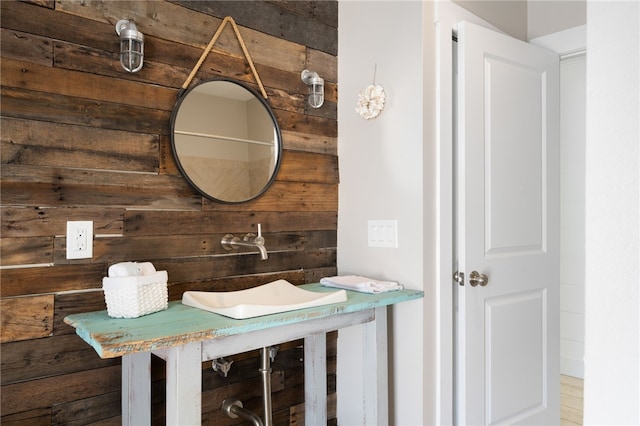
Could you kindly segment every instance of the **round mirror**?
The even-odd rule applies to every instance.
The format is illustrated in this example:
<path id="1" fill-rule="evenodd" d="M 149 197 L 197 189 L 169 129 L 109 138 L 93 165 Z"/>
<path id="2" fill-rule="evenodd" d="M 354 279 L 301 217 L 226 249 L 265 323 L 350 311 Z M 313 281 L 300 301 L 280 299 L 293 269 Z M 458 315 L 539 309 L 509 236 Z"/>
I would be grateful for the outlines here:
<path id="1" fill-rule="evenodd" d="M 266 190 L 274 179 L 279 168 L 282 152 L 282 138 L 276 119 L 268 104 L 260 94 L 239 82 L 225 79 L 216 79 L 202 82 L 188 90 L 177 102 L 171 118 L 171 143 L 175 159 L 182 174 L 195 189 L 208 198 L 225 203 L 238 203 L 256 198 Z"/>

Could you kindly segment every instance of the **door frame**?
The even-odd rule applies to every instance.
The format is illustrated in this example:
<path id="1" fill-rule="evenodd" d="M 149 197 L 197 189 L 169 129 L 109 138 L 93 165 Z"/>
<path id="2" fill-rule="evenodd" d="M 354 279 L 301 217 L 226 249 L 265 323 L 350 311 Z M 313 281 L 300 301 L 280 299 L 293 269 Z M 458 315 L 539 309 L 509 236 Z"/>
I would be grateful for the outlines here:
<path id="1" fill-rule="evenodd" d="M 445 2 L 435 2 L 435 26 L 437 51 L 436 78 L 437 91 L 436 108 L 437 114 L 436 127 L 438 176 L 437 187 L 437 218 L 438 222 L 437 231 L 438 246 L 437 255 L 437 286 L 435 294 L 437 298 L 437 329 L 436 379 L 437 385 L 435 423 L 443 425 L 453 425 L 453 407 L 454 384 L 453 361 L 454 357 L 453 336 L 453 276 L 454 270 L 453 247 L 453 112 L 454 103 L 453 92 L 453 46 L 452 35 L 459 21 L 464 20 L 481 25 L 498 32 L 504 32 L 475 15 L 450 1 Z M 586 33 L 586 25 L 534 39 L 532 43 L 550 49 L 562 55 L 586 48 L 586 37 L 579 35 Z"/>
<path id="2" fill-rule="evenodd" d="M 452 36 L 458 22 L 464 20 L 480 25 L 498 32 L 502 31 L 454 3 L 448 2 L 435 2 L 437 58 L 436 71 L 437 83 L 437 119 L 436 124 L 438 176 L 437 189 L 438 198 L 437 203 L 438 232 L 437 271 L 437 319 L 438 323 L 436 365 L 437 382 L 435 424 L 448 425 L 453 424 L 453 404 L 454 386 L 453 363 L 454 358 L 453 337 L 453 275 L 454 271 L 453 246 L 453 112 L 454 101 L 453 94 L 453 45 Z"/>

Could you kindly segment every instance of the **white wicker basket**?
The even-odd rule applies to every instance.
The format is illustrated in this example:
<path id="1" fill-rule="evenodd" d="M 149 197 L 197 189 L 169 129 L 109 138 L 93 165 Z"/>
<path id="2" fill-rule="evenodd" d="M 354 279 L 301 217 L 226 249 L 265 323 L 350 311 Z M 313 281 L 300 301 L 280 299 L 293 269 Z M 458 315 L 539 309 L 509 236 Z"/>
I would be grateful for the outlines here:
<path id="1" fill-rule="evenodd" d="M 167 309 L 168 304 L 167 277 L 167 271 L 158 271 L 150 275 L 122 277 L 107 277 L 103 278 L 103 286 L 108 316 L 115 318 L 134 318 Z"/>

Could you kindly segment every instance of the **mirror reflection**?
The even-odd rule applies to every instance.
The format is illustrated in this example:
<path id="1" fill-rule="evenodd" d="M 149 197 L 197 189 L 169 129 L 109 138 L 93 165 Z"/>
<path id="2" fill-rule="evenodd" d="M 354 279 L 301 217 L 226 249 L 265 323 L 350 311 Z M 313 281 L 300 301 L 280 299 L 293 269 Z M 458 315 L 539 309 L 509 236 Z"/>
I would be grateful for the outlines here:
<path id="1" fill-rule="evenodd" d="M 172 117 L 172 146 L 177 163 L 183 175 L 200 193 L 214 200 L 231 203 L 248 201 L 263 193 L 274 179 L 280 163 L 281 151 L 281 135 L 274 115 L 266 101 L 256 92 L 238 82 L 218 79 L 204 82 L 192 88 L 179 100 Z"/>

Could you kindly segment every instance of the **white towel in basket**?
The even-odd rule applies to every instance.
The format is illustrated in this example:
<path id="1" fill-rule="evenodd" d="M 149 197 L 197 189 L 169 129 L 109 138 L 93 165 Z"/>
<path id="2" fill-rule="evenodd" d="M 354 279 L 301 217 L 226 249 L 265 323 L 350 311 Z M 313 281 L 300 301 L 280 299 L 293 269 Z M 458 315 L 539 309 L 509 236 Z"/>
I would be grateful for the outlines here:
<path id="1" fill-rule="evenodd" d="M 120 277 L 137 276 L 150 275 L 154 274 L 156 270 L 154 266 L 151 262 L 122 262 L 111 265 L 108 270 L 108 277 Z"/>

